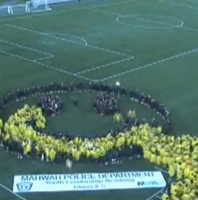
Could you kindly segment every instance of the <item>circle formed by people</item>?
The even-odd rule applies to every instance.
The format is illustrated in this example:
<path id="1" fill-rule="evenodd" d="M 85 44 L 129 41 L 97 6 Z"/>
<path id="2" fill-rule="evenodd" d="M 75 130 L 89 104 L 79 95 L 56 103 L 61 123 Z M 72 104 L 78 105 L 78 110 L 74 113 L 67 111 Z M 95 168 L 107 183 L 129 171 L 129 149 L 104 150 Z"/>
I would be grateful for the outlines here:
<path id="1" fill-rule="evenodd" d="M 5 95 L 0 104 L 1 110 L 6 109 L 11 103 L 23 100 L 30 96 L 39 96 L 39 100 L 35 106 L 30 106 L 26 104 L 6 120 L 0 119 L 0 139 L 1 145 L 11 152 L 17 154 L 18 158 L 26 156 L 43 160 L 58 164 L 70 161 L 81 162 L 89 161 L 98 163 L 109 164 L 115 164 L 122 160 L 142 157 L 155 164 L 167 169 L 171 178 L 163 195 L 162 199 L 168 200 L 176 197 L 182 199 L 198 199 L 197 186 L 198 188 L 198 167 L 197 163 L 198 155 L 198 137 L 194 137 L 190 135 L 183 135 L 179 137 L 169 135 L 171 128 L 170 113 L 164 105 L 160 103 L 149 95 L 128 89 L 124 88 L 119 84 L 112 85 L 90 82 L 81 82 L 68 84 L 60 83 L 51 83 L 48 85 L 34 86 L 17 90 L 16 92 Z M 72 91 L 82 92 L 85 91 L 93 92 L 95 95 L 94 101 L 90 103 L 97 114 L 104 115 L 112 115 L 115 122 L 124 124 L 122 129 L 113 129 L 105 133 L 101 136 L 85 137 L 61 134 L 50 134 L 44 131 L 46 124 L 46 115 L 55 116 L 59 114 L 64 108 L 64 103 L 58 95 L 61 93 L 68 93 Z M 161 116 L 164 122 L 163 125 L 155 125 L 146 121 L 137 119 L 135 111 L 130 111 L 124 115 L 121 112 L 116 98 L 121 98 L 125 96 L 134 101 L 153 109 L 157 114 Z M 78 106 L 78 99 L 73 96 L 71 98 L 75 105 Z"/>

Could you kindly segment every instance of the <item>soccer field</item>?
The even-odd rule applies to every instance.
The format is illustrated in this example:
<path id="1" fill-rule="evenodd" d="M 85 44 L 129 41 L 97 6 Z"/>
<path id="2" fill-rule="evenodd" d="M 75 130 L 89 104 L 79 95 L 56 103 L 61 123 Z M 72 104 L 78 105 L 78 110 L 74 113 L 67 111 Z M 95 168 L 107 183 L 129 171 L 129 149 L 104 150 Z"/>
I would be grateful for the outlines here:
<path id="1" fill-rule="evenodd" d="M 52 11 L 32 14 L 5 16 L 0 16 L 0 78 L 1 82 L 0 89 L 0 96 L 17 89 L 33 85 L 54 82 L 65 82 L 94 81 L 114 84 L 117 80 L 125 87 L 151 94 L 155 98 L 166 105 L 171 112 L 172 128 L 171 134 L 178 135 L 186 133 L 196 134 L 197 130 L 198 70 L 197 66 L 198 60 L 198 3 L 194 0 L 177 0 L 173 1 L 153 0 L 121 1 L 89 1 L 83 0 L 82 2 L 60 6 L 55 6 Z M 0 148 L 0 200 L 41 200 L 45 199 L 50 200 L 57 198 L 61 200 L 67 199 L 80 200 L 91 200 L 112 199 L 117 200 L 123 197 L 127 200 L 144 200 L 159 199 L 161 191 L 153 189 L 145 190 L 146 189 L 133 190 L 51 193 L 35 193 L 19 195 L 12 193 L 12 183 L 14 175 L 25 174 L 55 173 L 70 173 L 64 166 L 55 166 L 51 164 L 26 158 L 19 160 L 13 155 Z M 80 111 L 68 105 L 65 113 L 48 122 L 48 130 L 68 130 L 74 133 L 97 133 L 107 131 L 113 126 L 112 119 L 98 117 L 85 106 Z M 110 165 L 100 166 L 88 164 L 75 164 L 73 168 L 72 173 L 91 172 L 108 172 L 154 170 L 156 167 L 141 159 L 124 162 L 120 165 Z M 122 102 L 123 109 L 136 109 L 137 115 L 150 119 L 154 116 L 152 112 L 138 105 L 127 102 Z M 24 106 L 24 101 L 12 105 L 0 115 L 7 116 L 19 107 Z M 80 101 L 84 102 L 90 98 L 87 93 L 79 96 Z M 63 97 L 67 103 L 67 97 Z M 34 102 L 30 98 L 29 103 Z"/>

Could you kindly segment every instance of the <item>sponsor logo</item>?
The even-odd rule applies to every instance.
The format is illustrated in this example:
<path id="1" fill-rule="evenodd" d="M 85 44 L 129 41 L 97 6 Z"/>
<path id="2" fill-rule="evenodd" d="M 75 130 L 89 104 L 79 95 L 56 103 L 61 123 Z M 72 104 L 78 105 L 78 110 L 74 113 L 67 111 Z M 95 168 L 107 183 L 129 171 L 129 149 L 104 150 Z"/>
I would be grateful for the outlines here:
<path id="1" fill-rule="evenodd" d="M 19 192 L 25 192 L 30 191 L 33 185 L 33 183 L 29 182 L 20 182 L 22 183 L 17 183 L 16 185 Z"/>
<path id="2" fill-rule="evenodd" d="M 158 186 L 159 185 L 157 181 L 140 181 L 136 183 L 138 184 L 136 185 L 141 186 Z"/>

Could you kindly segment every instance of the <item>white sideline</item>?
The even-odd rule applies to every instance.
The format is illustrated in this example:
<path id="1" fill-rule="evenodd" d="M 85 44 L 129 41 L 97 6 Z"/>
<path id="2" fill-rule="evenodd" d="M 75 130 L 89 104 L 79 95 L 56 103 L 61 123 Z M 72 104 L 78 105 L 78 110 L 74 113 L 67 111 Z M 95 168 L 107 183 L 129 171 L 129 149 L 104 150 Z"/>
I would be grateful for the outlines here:
<path id="1" fill-rule="evenodd" d="M 22 200 L 27 200 L 27 199 L 21 196 L 16 193 L 15 193 L 10 189 L 1 183 L 0 182 L 0 187 L 4 189 L 15 196 Z"/>
<path id="2" fill-rule="evenodd" d="M 97 81 L 102 81 L 100 82 L 104 81 L 114 78 L 127 74 L 137 71 L 151 67 L 156 65 L 159 64 L 175 59 L 180 57 L 194 53 L 198 51 L 198 48 L 196 48 L 191 50 L 178 54 L 177 54 L 173 56 L 163 59 L 147 64 L 143 65 L 140 66 L 126 71 L 120 73 L 107 77 L 100 80 Z"/>

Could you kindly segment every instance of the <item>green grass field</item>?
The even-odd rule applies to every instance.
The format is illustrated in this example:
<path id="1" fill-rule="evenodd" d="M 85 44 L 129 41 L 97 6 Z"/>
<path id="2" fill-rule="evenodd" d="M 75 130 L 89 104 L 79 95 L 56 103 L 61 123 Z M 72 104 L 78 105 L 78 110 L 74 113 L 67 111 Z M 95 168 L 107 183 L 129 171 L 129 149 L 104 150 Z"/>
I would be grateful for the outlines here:
<path id="1" fill-rule="evenodd" d="M 123 86 L 150 94 L 168 107 L 171 112 L 172 126 L 172 134 L 197 133 L 198 92 L 197 88 L 198 80 L 198 42 L 197 38 L 198 30 L 198 3 L 194 0 L 186 1 L 182 0 L 168 1 L 163 0 L 112 1 L 84 2 L 54 7 L 53 11 L 34 14 L 17 15 L 0 17 L 0 96 L 2 97 L 5 93 L 16 90 L 18 88 L 55 81 L 73 82 L 78 81 L 100 81 L 113 84 L 118 80 Z M 64 166 L 55 166 L 51 164 L 26 158 L 19 160 L 4 149 L 0 149 L 0 200 L 53 200 L 57 198 L 61 200 L 69 199 L 78 200 L 91 200 L 112 199 L 117 200 L 123 198 L 127 200 L 144 200 L 157 199 L 158 196 L 151 198 L 159 190 L 136 190 L 80 192 L 54 193 L 40 193 L 26 194 L 19 196 L 12 193 L 12 186 L 13 176 L 19 174 L 62 173 L 70 173 Z M 65 112 L 56 118 L 48 119 L 48 130 L 59 131 L 67 130 L 72 133 L 92 134 L 107 131 L 114 125 L 111 118 L 98 116 L 90 109 L 89 101 L 92 97 L 88 93 L 79 94 L 80 104 L 78 110 L 69 103 L 68 96 L 64 96 L 66 107 Z M 100 166 L 88 164 L 75 164 L 71 173 L 88 172 L 155 170 L 154 166 L 143 160 L 132 160 L 119 165 Z M 119 100 L 123 110 L 134 109 L 140 117 L 150 119 L 154 116 L 153 112 L 137 104 L 123 99 Z M 6 117 L 15 111 L 18 107 L 23 106 L 24 102 L 11 105 L 2 115 Z M 28 103 L 33 103 L 34 99 L 28 99 Z"/>

